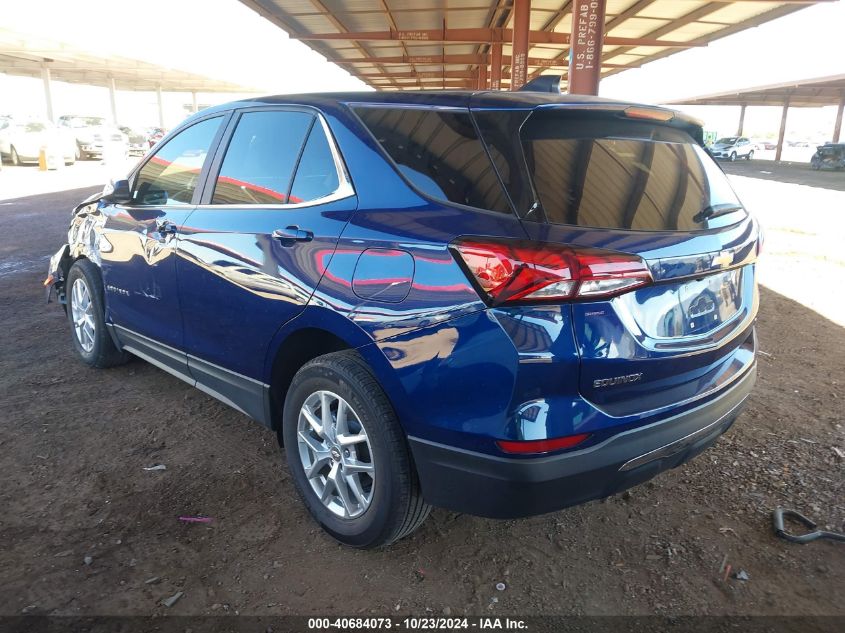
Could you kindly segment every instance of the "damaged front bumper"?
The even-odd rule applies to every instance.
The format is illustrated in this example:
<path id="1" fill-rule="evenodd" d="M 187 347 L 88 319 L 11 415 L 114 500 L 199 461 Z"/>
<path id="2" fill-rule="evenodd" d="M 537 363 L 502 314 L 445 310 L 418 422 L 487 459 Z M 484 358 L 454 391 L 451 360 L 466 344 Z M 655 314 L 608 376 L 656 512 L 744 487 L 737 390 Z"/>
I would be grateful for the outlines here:
<path id="1" fill-rule="evenodd" d="M 48 270 L 48 274 L 43 284 L 46 290 L 46 301 L 50 304 L 54 291 L 58 302 L 64 305 L 66 303 L 64 289 L 65 274 L 68 268 L 67 263 L 70 259 L 69 248 L 69 244 L 64 244 L 50 259 Z"/>

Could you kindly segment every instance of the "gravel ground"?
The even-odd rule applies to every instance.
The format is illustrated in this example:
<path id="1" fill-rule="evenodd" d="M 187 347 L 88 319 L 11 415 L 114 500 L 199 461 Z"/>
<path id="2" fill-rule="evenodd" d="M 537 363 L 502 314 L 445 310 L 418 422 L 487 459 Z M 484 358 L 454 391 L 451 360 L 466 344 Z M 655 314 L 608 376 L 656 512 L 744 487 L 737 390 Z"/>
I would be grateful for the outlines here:
<path id="1" fill-rule="evenodd" d="M 557 614 L 845 614 L 845 546 L 825 540 L 801 547 L 773 537 L 769 513 L 778 504 L 798 509 L 830 529 L 842 530 L 845 521 L 844 432 L 845 329 L 802 304 L 765 288 L 761 290 L 759 382 L 748 407 L 729 434 L 694 461 L 623 494 L 553 514 L 520 521 L 493 521 L 436 510 L 420 531 L 385 551 L 358 552 L 338 546 L 312 523 L 298 500 L 272 433 L 141 360 L 107 372 L 88 369 L 74 359 L 62 309 L 43 303 L 42 281 L 48 255 L 62 242 L 70 207 L 88 191 L 78 190 L 14 200 L 0 209 L 0 319 L 5 324 L 0 345 L 0 555 L 0 614 L 124 615 L 175 614 Z M 179 515 L 213 516 L 211 524 L 182 524 Z M 178 592 L 184 594 L 172 607 L 160 603 Z M 166 471 L 143 470 L 164 463 Z M 732 577 L 744 570 L 748 581 Z"/>

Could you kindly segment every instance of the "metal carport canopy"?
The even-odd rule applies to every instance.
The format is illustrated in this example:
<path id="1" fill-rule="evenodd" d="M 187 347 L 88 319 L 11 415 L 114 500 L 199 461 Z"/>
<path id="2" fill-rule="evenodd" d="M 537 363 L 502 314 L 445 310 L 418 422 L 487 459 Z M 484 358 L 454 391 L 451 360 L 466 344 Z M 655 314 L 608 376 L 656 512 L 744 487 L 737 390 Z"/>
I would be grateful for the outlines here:
<path id="1" fill-rule="evenodd" d="M 81 84 L 104 86 L 110 88 L 113 119 L 117 118 L 114 92 L 118 90 L 141 91 L 153 91 L 158 92 L 161 117 L 161 92 L 193 92 L 196 106 L 196 92 L 218 92 L 253 93 L 257 89 L 188 72 L 160 66 L 139 60 L 115 56 L 105 56 L 64 42 L 0 28 L 0 73 L 44 79 L 48 118 L 53 119 L 50 84 L 52 80 Z"/>
<path id="2" fill-rule="evenodd" d="M 239 0 L 290 34 L 292 38 L 302 40 L 329 60 L 342 65 L 352 74 L 376 89 L 513 88 L 540 74 L 560 74 L 568 81 L 571 47 L 596 64 L 572 68 L 575 92 L 596 93 L 600 76 L 607 76 L 728 35 L 758 25 L 823 0 L 451 0 L 447 1 L 417 0 Z M 580 75 L 590 74 L 582 85 Z"/>
<path id="3" fill-rule="evenodd" d="M 780 159 L 785 132 L 788 109 L 792 107 L 809 107 L 838 106 L 832 139 L 834 143 L 839 141 L 845 107 L 845 74 L 803 79 L 794 81 L 735 90 L 670 101 L 666 105 L 714 105 L 741 106 L 737 135 L 742 135 L 746 107 L 751 106 L 777 106 L 782 108 L 782 114 L 776 159 Z"/>

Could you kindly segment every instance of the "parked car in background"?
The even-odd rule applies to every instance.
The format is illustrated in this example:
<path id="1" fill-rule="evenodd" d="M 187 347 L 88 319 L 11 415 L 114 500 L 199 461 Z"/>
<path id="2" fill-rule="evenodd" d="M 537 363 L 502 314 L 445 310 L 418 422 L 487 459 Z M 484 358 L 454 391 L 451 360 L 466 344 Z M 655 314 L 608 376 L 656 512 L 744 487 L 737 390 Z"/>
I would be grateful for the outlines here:
<path id="1" fill-rule="evenodd" d="M 825 169 L 829 169 L 838 170 L 845 169 L 845 143 L 826 143 L 817 147 L 817 149 L 810 162 L 812 168 L 816 170 Z"/>
<path id="2" fill-rule="evenodd" d="M 136 130 L 128 126 L 119 126 L 120 131 L 127 136 L 129 155 L 138 156 L 142 156 L 147 152 L 150 147 L 148 136 L 144 131 Z"/>
<path id="3" fill-rule="evenodd" d="M 733 161 L 739 158 L 745 158 L 749 160 L 753 158 L 755 146 L 747 137 L 724 137 L 719 139 L 711 146 L 710 151 L 713 156 L 718 159 L 725 159 Z"/>
<path id="4" fill-rule="evenodd" d="M 166 129 L 159 127 L 149 127 L 146 131 L 149 147 L 151 148 L 159 141 L 163 138 L 166 133 Z"/>
<path id="5" fill-rule="evenodd" d="M 358 548 L 386 545 L 414 531 L 435 506 L 480 516 L 511 518 L 545 513 L 612 494 L 692 459 L 732 426 L 755 382 L 759 228 L 703 146 L 702 124 L 680 112 L 578 95 L 523 92 L 366 92 L 268 97 L 203 109 L 164 138 L 129 174 L 75 208 L 66 242 L 52 257 L 45 286 L 66 306 L 74 354 L 91 367 L 109 367 L 137 354 L 276 431 L 284 448 L 292 482 L 315 520 L 338 541 Z M 85 390 L 98 381 L 86 374 Z"/>
<path id="6" fill-rule="evenodd" d="M 773 141 L 768 141 L 768 140 L 763 142 L 763 149 L 769 151 L 773 151 L 777 149 L 777 142 Z"/>
<path id="7" fill-rule="evenodd" d="M 0 124 L 0 157 L 14 165 L 38 162 L 40 153 L 43 147 L 48 153 L 60 155 L 65 164 L 71 164 L 75 162 L 75 140 L 73 136 L 55 125 L 49 121 L 36 119 L 23 121 L 18 121 L 12 118 L 5 118 Z"/>
<path id="8" fill-rule="evenodd" d="M 110 146 L 114 154 L 122 153 L 128 156 L 129 148 L 129 141 L 126 135 L 113 125 L 108 124 L 105 118 L 101 117 L 70 115 L 59 116 L 58 127 L 69 129 L 74 134 L 76 145 L 76 159 L 80 160 L 92 158 L 102 158 L 104 151 L 107 151 L 106 145 Z"/>

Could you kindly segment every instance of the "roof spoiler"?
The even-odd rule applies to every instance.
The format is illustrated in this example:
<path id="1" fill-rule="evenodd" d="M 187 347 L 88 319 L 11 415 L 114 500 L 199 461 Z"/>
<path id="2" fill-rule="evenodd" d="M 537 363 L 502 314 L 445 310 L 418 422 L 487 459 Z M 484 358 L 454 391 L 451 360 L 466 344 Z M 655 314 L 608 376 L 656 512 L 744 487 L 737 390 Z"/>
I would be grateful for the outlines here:
<path id="1" fill-rule="evenodd" d="M 560 86 L 561 76 L 555 75 L 542 75 L 528 82 L 519 88 L 519 91 L 536 92 L 543 92 L 561 94 Z"/>

